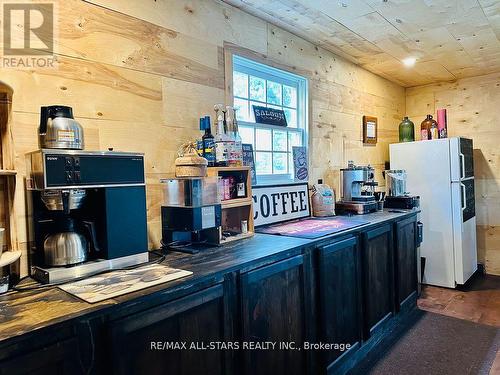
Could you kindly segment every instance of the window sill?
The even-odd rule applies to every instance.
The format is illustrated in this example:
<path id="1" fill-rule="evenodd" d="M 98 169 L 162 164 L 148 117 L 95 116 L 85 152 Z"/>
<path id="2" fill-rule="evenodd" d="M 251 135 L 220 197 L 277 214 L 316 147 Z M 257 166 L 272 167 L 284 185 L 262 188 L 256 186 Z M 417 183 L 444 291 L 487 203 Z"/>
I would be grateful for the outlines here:
<path id="1" fill-rule="evenodd" d="M 261 187 L 281 185 L 294 185 L 306 183 L 306 181 L 303 181 L 295 180 L 287 176 L 288 177 L 282 177 L 282 178 L 271 175 L 260 175 L 262 176 L 257 176 L 257 184 L 252 186 L 255 187 Z"/>

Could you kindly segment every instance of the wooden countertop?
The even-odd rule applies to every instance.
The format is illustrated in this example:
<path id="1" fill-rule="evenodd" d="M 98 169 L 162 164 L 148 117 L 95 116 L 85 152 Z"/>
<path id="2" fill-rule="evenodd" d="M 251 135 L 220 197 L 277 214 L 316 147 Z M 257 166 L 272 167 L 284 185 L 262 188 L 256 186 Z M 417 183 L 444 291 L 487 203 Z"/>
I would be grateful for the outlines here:
<path id="1" fill-rule="evenodd" d="M 79 299 L 55 287 L 46 289 L 21 292 L 10 292 L 0 297 L 0 342 L 29 332 L 81 316 L 99 310 L 103 310 L 125 302 L 132 302 L 126 306 L 133 311 L 134 305 L 139 305 L 143 308 L 147 306 L 148 301 L 144 301 L 144 297 L 157 294 L 166 301 L 189 291 L 198 284 L 213 284 L 223 279 L 223 274 L 243 267 L 257 267 L 280 260 L 301 252 L 303 247 L 312 241 L 293 238 L 258 234 L 251 238 L 193 255 L 173 252 L 168 254 L 163 264 L 173 267 L 188 270 L 194 272 L 191 276 L 104 301 L 100 303 L 90 304 Z M 28 285 L 34 284 L 28 280 Z"/>
<path id="2" fill-rule="evenodd" d="M 21 335 L 97 312 L 101 314 L 113 311 L 114 314 L 129 314 L 136 310 L 145 309 L 152 305 L 165 302 L 202 288 L 223 281 L 224 275 L 238 270 L 242 272 L 269 264 L 302 253 L 304 247 L 351 233 L 358 232 L 372 226 L 402 218 L 418 212 L 409 210 L 398 212 L 385 211 L 362 216 L 371 223 L 360 227 L 315 240 L 310 240 L 281 236 L 258 234 L 251 238 L 209 250 L 193 255 L 174 252 L 167 254 L 163 264 L 176 268 L 192 271 L 194 275 L 94 304 L 87 303 L 55 287 L 37 290 L 18 292 L 11 292 L 0 296 L 0 345 Z M 33 281 L 27 280 L 23 285 L 34 285 Z"/>

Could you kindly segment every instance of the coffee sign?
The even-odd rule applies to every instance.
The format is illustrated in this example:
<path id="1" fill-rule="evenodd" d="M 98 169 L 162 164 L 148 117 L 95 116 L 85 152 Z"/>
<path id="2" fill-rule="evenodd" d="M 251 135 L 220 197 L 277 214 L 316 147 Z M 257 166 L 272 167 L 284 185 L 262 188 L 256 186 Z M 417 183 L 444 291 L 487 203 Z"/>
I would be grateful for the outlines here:
<path id="1" fill-rule="evenodd" d="M 284 111 L 281 109 L 270 108 L 259 106 L 253 105 L 253 109 L 256 123 L 280 126 L 287 127 L 287 123 Z"/>
<path id="2" fill-rule="evenodd" d="M 254 219 L 254 225 L 257 226 L 265 225 L 289 220 L 302 218 L 310 216 L 310 211 L 308 189 L 308 183 L 302 184 L 265 186 L 257 186 L 252 188 L 253 197 Z"/>

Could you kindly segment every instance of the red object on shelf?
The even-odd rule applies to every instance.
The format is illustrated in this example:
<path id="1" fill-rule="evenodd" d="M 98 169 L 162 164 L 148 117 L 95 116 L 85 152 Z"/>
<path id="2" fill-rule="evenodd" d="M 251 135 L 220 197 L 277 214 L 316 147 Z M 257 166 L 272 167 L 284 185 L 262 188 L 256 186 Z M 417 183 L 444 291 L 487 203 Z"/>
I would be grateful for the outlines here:
<path id="1" fill-rule="evenodd" d="M 447 138 L 447 110 L 445 109 L 438 109 L 437 112 L 437 120 L 438 126 L 439 138 Z"/>

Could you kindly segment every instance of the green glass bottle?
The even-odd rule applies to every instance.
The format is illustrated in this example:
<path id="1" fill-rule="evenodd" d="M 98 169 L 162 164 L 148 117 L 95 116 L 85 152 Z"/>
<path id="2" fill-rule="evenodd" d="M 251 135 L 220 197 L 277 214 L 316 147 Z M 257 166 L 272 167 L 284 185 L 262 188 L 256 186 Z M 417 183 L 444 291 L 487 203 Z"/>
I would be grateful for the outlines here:
<path id="1" fill-rule="evenodd" d="M 406 115 L 403 120 L 399 125 L 399 141 L 402 142 L 413 142 L 415 139 L 414 128 L 414 124 Z"/>

